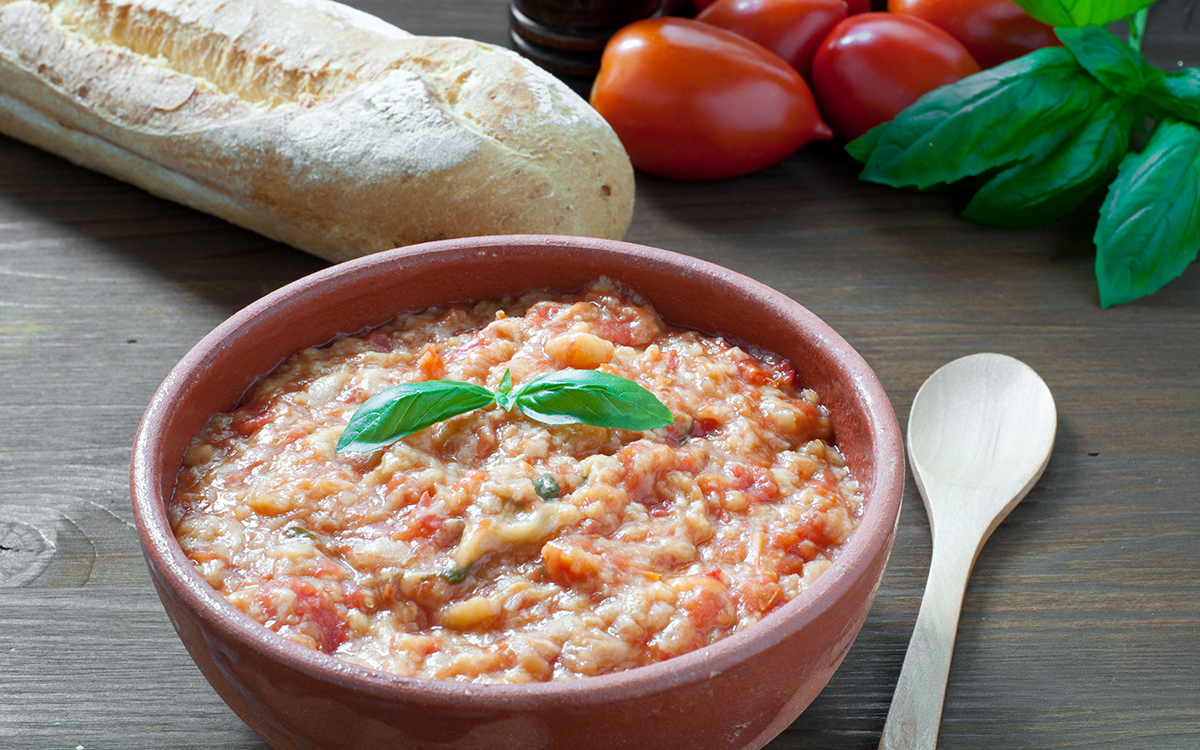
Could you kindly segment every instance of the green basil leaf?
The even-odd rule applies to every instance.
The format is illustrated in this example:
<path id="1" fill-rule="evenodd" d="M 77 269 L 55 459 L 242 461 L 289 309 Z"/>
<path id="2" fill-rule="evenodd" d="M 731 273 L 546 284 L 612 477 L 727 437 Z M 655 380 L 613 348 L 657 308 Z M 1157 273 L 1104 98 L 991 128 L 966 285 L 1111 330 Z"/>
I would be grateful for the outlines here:
<path id="1" fill-rule="evenodd" d="M 1045 157 L 1087 122 L 1089 114 L 1114 95 L 1083 69 L 1067 49 L 1047 47 L 926 94 L 887 125 L 876 137 L 876 144 L 859 178 L 898 187 L 924 188 L 977 175 L 1027 159 Z"/>
<path id="2" fill-rule="evenodd" d="M 285 530 L 285 537 L 290 538 L 300 538 L 312 541 L 320 542 L 320 537 L 313 532 L 308 530 L 301 526 L 291 526 Z"/>
<path id="3" fill-rule="evenodd" d="M 1113 97 L 1102 104 L 1082 130 L 1075 133 L 1044 158 L 1033 162 L 1021 162 L 1000 172 L 976 192 L 959 218 L 981 224 L 1013 229 L 1042 225 L 1066 215 L 1097 190 L 1111 181 L 1127 151 L 1132 130 L 1141 117 L 1140 111 Z"/>
<path id="4" fill-rule="evenodd" d="M 1094 237 L 1097 248 L 1096 269 L 1101 305 L 1105 307 L 1128 302 L 1158 290 L 1169 281 L 1179 276 L 1200 250 L 1200 130 L 1188 123 L 1172 120 L 1158 123 L 1142 153 L 1127 155 L 1101 209 L 1101 216 Z"/>
<path id="5" fill-rule="evenodd" d="M 428 381 L 401 384 L 384 390 L 364 402 L 352 416 L 340 437 L 336 448 L 337 452 L 367 452 L 385 447 L 408 435 L 444 420 L 493 403 L 495 397 L 488 389 L 473 384 L 455 381 Z"/>
<path id="6" fill-rule="evenodd" d="M 551 500 L 557 498 L 561 493 L 561 486 L 553 474 L 547 473 L 543 473 L 533 480 L 535 492 L 538 496 L 544 500 Z"/>
<path id="7" fill-rule="evenodd" d="M 873 128 L 858 138 L 846 144 L 844 148 L 851 157 L 862 163 L 867 162 L 883 134 L 891 123 L 887 121 Z"/>
<path id="8" fill-rule="evenodd" d="M 1150 80 L 1162 77 L 1163 73 L 1149 65 L 1141 53 L 1121 41 L 1107 30 L 1097 26 L 1086 26 L 1078 28 L 1057 29 L 1056 34 L 1081 65 L 1107 88 L 1119 96 L 1130 98 L 1140 96 Z"/>
<path id="9" fill-rule="evenodd" d="M 1036 19 L 1053 26 L 1062 27 L 1069 27 L 1091 25 L 1103 26 L 1125 18 L 1153 4 L 1154 0 L 1014 0 L 1015 3 Z"/>
<path id="10" fill-rule="evenodd" d="M 513 382 L 510 369 L 506 369 L 503 375 L 495 395 L 496 402 L 507 411 L 511 411 L 515 405 L 515 397 L 512 391 Z"/>
<path id="11" fill-rule="evenodd" d="M 652 393 L 631 380 L 597 370 L 562 370 L 537 377 L 521 386 L 516 392 L 515 399 L 518 409 L 529 417 L 548 424 L 584 423 L 601 427 L 634 430 L 643 430 L 666 426 L 673 423 L 673 414 Z"/>
<path id="12" fill-rule="evenodd" d="M 466 580 L 468 573 L 466 570 L 455 567 L 444 571 L 438 575 L 450 584 L 456 584 L 461 583 Z"/>
<path id="13" fill-rule="evenodd" d="M 1154 119 L 1161 120 L 1168 115 L 1200 125 L 1200 68 L 1186 68 L 1181 70 L 1165 73 L 1148 81 L 1142 97 L 1143 106 Z"/>

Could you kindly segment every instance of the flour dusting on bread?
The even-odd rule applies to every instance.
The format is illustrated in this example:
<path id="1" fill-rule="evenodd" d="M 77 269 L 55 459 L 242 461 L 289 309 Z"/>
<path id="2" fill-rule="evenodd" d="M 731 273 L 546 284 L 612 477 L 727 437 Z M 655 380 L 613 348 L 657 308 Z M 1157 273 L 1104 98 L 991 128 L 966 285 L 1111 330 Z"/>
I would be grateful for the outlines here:
<path id="1" fill-rule="evenodd" d="M 579 97 L 560 80 L 541 68 L 531 64 L 516 53 L 508 50 L 497 50 L 508 56 L 527 69 L 525 82 L 537 103 L 537 115 L 559 125 L 570 126 L 582 123 L 598 129 L 604 129 L 609 127 L 601 115 L 590 106 L 578 107 Z"/>
<path id="2" fill-rule="evenodd" d="M 479 148 L 481 138 L 472 130 L 456 126 L 441 109 L 431 106 L 425 82 L 411 71 L 394 70 L 359 90 L 343 96 L 329 106 L 318 108 L 291 107 L 260 118 L 257 126 L 249 131 L 260 140 L 259 149 L 277 144 L 280 153 L 307 172 L 310 179 L 323 170 L 338 169 L 349 172 L 356 178 L 375 183 L 400 173 L 418 175 L 447 169 L 463 162 Z"/>

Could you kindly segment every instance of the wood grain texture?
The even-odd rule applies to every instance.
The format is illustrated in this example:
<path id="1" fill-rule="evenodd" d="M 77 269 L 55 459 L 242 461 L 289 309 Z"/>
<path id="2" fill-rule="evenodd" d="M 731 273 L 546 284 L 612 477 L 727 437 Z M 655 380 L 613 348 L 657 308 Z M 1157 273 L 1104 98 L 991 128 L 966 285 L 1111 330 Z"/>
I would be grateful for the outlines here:
<path id="1" fill-rule="evenodd" d="M 1039 483 L 994 533 L 976 563 L 962 608 L 939 739 L 939 748 L 1088 748 L 1189 750 L 1200 745 L 1200 269 L 1194 267 L 1149 300 L 1101 311 L 1092 273 L 1095 204 L 1049 227 L 1012 233 L 965 224 L 953 216 L 965 198 L 956 192 L 918 194 L 857 182 L 855 165 L 833 143 L 820 143 L 759 174 L 719 183 L 685 185 L 639 175 L 634 223 L 627 239 L 705 258 L 754 277 L 797 299 L 835 327 L 874 366 L 904 425 L 914 394 L 927 375 L 956 356 L 994 350 L 1020 358 L 1044 376 L 1060 411 L 1055 453 Z M 85 170 L 12 140 L 0 138 L 0 543 L 0 665 L 0 746 L 7 749 L 262 750 L 266 747 L 216 696 L 182 649 L 150 586 L 129 511 L 127 465 L 136 423 L 159 382 L 190 346 L 227 316 L 263 294 L 326 265 L 314 258 Z M 910 479 L 892 560 L 867 623 L 836 677 L 805 714 L 769 746 L 770 750 L 876 748 L 917 612 L 932 552 L 926 516 Z M 360 0 L 357 5 L 417 33 L 452 34 L 505 44 L 508 20 L 505 0 Z M 1154 64 L 1200 66 L 1200 17 L 1185 25 L 1187 0 L 1166 0 L 1152 12 L 1146 49 Z"/>

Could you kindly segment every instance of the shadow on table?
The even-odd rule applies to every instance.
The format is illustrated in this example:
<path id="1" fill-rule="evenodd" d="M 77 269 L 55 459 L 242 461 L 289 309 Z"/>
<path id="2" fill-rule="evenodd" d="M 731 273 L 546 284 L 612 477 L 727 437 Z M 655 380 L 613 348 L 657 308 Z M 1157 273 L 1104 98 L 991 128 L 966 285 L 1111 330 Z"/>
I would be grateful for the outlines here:
<path id="1" fill-rule="evenodd" d="M 72 263 L 68 270 L 76 273 L 97 261 L 99 252 L 113 257 L 103 260 L 102 273 L 112 273 L 112 263 L 137 265 L 131 276 L 144 278 L 148 284 L 174 286 L 185 296 L 220 306 L 229 314 L 281 286 L 327 266 L 327 262 L 211 216 L 158 197 L 15 140 L 0 135 L 0 221 L 7 225 L 5 241 L 20 244 L 29 223 L 40 225 L 28 239 L 40 245 L 55 242 L 55 259 L 43 262 Z M 36 254 L 43 261 L 45 253 Z"/>

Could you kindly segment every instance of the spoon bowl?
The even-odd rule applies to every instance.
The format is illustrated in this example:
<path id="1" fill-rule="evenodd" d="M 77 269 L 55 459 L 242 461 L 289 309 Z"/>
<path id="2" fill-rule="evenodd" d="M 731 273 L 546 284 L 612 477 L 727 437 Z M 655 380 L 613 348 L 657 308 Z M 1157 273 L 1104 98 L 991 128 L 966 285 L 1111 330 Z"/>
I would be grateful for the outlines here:
<path id="1" fill-rule="evenodd" d="M 961 358 L 942 367 L 927 379 L 914 398 L 908 426 L 909 461 L 929 518 L 934 545 L 928 582 L 879 747 L 888 750 L 931 750 L 936 744 L 950 662 L 962 600 L 970 571 L 987 538 L 1039 479 L 1049 460 L 1056 430 L 1056 409 L 1050 390 L 1035 371 L 1020 361 L 1002 354 L 984 353 Z"/>
<path id="2" fill-rule="evenodd" d="M 972 516 L 980 516 L 990 522 L 985 536 L 977 541 L 980 548 L 987 537 L 1038 480 L 1049 461 L 1056 430 L 1056 407 L 1048 387 L 1032 368 L 1007 355 L 987 353 L 960 358 L 938 369 L 920 388 L 911 407 L 907 436 L 910 462 L 936 538 L 937 511 L 931 505 L 947 506 L 944 514 L 964 515 L 968 503 Z"/>

